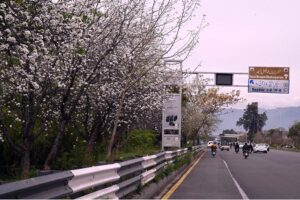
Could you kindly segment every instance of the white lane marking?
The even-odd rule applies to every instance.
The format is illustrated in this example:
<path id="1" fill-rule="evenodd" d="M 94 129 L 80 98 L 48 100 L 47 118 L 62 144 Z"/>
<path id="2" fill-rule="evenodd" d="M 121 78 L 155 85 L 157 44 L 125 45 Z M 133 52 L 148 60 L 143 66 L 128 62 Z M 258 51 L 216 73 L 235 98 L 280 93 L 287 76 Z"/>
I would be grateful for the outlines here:
<path id="1" fill-rule="evenodd" d="M 249 200 L 248 196 L 246 194 L 240 186 L 236 180 L 233 176 L 225 160 L 223 160 L 224 163 L 232 179 L 235 184 L 241 195 L 244 200 Z"/>

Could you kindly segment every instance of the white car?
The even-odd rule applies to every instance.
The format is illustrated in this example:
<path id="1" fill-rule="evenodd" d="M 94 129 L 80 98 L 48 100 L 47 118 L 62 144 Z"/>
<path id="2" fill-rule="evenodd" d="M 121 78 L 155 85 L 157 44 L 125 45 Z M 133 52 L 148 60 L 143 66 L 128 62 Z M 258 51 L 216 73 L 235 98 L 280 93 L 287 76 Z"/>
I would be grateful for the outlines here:
<path id="1" fill-rule="evenodd" d="M 225 150 L 229 151 L 230 147 L 229 145 L 221 145 L 220 147 L 221 151 Z"/>
<path id="2" fill-rule="evenodd" d="M 267 153 L 268 151 L 268 145 L 263 143 L 261 144 L 256 144 L 253 149 L 254 154 L 255 153 L 258 152 L 262 152 Z"/>

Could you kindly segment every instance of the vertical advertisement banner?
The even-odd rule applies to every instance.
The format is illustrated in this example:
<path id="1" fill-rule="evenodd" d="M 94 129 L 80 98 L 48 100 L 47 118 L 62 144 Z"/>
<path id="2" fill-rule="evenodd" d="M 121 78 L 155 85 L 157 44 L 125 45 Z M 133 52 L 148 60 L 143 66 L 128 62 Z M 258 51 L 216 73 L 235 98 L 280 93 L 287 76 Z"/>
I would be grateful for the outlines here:
<path id="1" fill-rule="evenodd" d="M 180 94 L 167 94 L 166 97 L 163 102 L 162 124 L 162 147 L 181 147 L 181 98 Z"/>

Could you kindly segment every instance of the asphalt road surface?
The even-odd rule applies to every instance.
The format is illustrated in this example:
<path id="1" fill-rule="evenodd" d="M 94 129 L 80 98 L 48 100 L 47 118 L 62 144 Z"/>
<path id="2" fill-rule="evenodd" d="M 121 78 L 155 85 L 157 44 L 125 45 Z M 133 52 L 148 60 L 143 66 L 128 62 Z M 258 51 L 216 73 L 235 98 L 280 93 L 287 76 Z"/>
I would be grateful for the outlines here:
<path id="1" fill-rule="evenodd" d="M 230 151 L 222 151 L 218 150 L 216 158 L 212 158 L 209 151 L 204 156 L 191 172 L 170 197 L 170 199 L 248 199 L 300 199 L 300 153 L 272 150 L 268 153 L 251 153 L 247 160 L 243 158 L 241 151 L 237 155 L 232 148 Z"/>

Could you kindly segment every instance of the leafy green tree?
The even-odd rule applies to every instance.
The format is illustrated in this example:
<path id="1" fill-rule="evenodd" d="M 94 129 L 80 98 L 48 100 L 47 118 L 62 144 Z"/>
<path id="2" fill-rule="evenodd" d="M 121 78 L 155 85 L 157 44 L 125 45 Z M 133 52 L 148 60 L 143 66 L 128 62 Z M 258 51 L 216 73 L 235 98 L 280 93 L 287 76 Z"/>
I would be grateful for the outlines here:
<path id="1" fill-rule="evenodd" d="M 225 134 L 237 134 L 237 132 L 235 130 L 231 129 L 225 129 L 227 130 L 223 130 L 222 132 L 223 136 Z"/>
<path id="2" fill-rule="evenodd" d="M 237 121 L 236 125 L 239 126 L 243 126 L 243 127 L 247 132 L 248 130 L 248 139 L 252 142 L 255 135 L 257 132 L 261 132 L 262 129 L 265 125 L 268 118 L 267 117 L 266 113 L 264 112 L 261 114 L 258 113 L 258 104 L 257 102 L 253 102 L 253 103 L 247 105 L 247 107 L 244 111 L 244 113 L 242 117 Z"/>
<path id="3" fill-rule="evenodd" d="M 299 147 L 300 143 L 300 122 L 297 122 L 289 129 L 288 136 L 289 137 L 292 139 L 295 146 Z"/>

